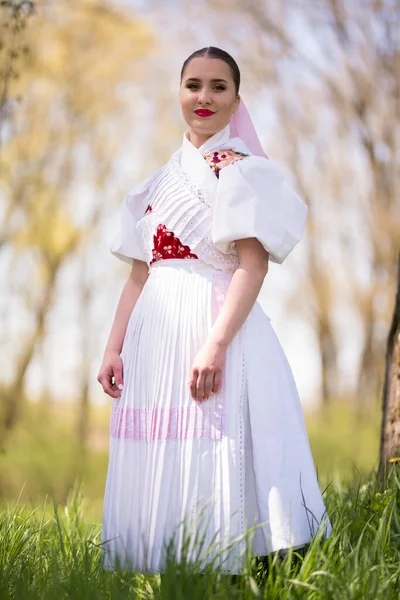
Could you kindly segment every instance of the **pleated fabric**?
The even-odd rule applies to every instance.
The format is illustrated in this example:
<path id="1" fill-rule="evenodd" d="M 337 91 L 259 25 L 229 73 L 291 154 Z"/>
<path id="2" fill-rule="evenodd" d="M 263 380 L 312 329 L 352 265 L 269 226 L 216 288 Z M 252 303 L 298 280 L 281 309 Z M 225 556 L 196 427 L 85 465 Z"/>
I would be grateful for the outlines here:
<path id="1" fill-rule="evenodd" d="M 221 390 L 200 405 L 191 397 L 188 382 L 193 360 L 205 341 L 221 307 L 232 276 L 199 260 L 169 259 L 151 264 L 149 277 L 131 314 L 121 354 L 124 371 L 124 387 L 120 398 L 113 400 L 110 424 L 110 453 L 103 512 L 103 564 L 106 569 L 124 568 L 129 570 L 156 573 L 164 570 L 168 551 L 177 560 L 199 560 L 203 565 L 212 560 L 225 571 L 238 574 L 242 571 L 246 546 L 245 531 L 249 526 L 258 525 L 251 541 L 252 553 L 259 555 L 309 542 L 322 522 L 329 529 L 310 451 L 300 403 L 289 365 L 266 315 L 256 302 L 245 323 L 229 345 Z"/>

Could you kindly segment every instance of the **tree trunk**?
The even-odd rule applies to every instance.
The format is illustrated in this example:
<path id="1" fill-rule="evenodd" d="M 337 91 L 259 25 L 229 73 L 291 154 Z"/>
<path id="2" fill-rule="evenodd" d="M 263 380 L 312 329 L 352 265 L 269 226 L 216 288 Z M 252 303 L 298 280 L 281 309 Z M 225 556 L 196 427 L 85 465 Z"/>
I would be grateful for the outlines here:
<path id="1" fill-rule="evenodd" d="M 385 378 L 383 394 L 380 458 L 379 474 L 382 478 L 388 466 L 388 460 L 399 456 L 400 452 L 400 253 L 399 251 L 398 260 L 397 289 L 396 298 L 392 322 L 388 338 L 385 369 Z"/>
<path id="2" fill-rule="evenodd" d="M 373 315 L 368 323 L 365 319 L 365 325 L 366 337 L 362 351 L 361 357 L 359 374 L 356 393 L 356 407 L 358 416 L 361 420 L 366 413 L 366 408 L 379 401 L 379 397 L 381 393 L 384 367 L 383 369 L 382 358 L 385 352 L 385 343 L 378 344 L 374 337 L 374 321 L 376 317 Z"/>
<path id="3" fill-rule="evenodd" d="M 329 322 L 328 315 L 324 315 L 319 321 L 317 325 L 318 329 L 318 335 L 321 358 L 321 378 L 322 406 L 328 406 L 338 396 L 338 381 L 337 358 L 335 342 L 332 330 Z"/>
<path id="4" fill-rule="evenodd" d="M 85 369 L 85 381 L 82 382 L 79 399 L 78 416 L 77 428 L 79 448 L 81 459 L 86 456 L 89 431 L 89 423 L 90 413 L 88 371 Z"/>
<path id="5" fill-rule="evenodd" d="M 28 368 L 33 360 L 37 344 L 43 339 L 45 320 L 47 314 L 52 304 L 56 280 L 60 265 L 58 261 L 53 267 L 49 274 L 47 285 L 40 302 L 36 310 L 34 331 L 26 339 L 22 344 L 22 349 L 18 359 L 14 377 L 12 382 L 7 386 L 5 407 L 0 426 L 3 436 L 3 441 L 8 434 L 13 430 L 18 420 L 23 409 L 24 398 L 23 400 L 25 378 Z"/>
<path id="6" fill-rule="evenodd" d="M 90 277 L 90 268 L 87 257 L 84 255 L 81 262 L 80 279 L 79 287 L 80 291 L 79 297 L 80 311 L 81 347 L 81 357 L 78 377 L 80 380 L 80 391 L 78 401 L 77 431 L 79 448 L 81 457 L 85 457 L 87 452 L 87 447 L 90 428 L 90 379 L 91 375 L 90 368 L 90 359 L 92 351 L 91 346 L 91 333 L 90 310 L 93 293 L 93 283 Z"/>

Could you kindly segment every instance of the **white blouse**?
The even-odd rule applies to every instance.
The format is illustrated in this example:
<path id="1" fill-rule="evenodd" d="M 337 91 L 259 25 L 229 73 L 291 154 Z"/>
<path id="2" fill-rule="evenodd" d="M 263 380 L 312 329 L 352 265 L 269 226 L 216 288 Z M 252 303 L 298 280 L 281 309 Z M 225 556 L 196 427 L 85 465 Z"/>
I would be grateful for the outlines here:
<path id="1" fill-rule="evenodd" d="M 190 226 L 195 229 L 195 221 L 191 218 L 186 228 L 180 228 L 177 242 L 185 245 L 193 255 L 224 270 L 233 270 L 238 263 L 235 240 L 256 237 L 268 252 L 273 262 L 282 263 L 302 237 L 306 223 L 307 208 L 295 191 L 289 178 L 275 161 L 252 155 L 240 138 L 230 138 L 230 129 L 228 124 L 224 129 L 218 132 L 197 149 L 189 140 L 185 131 L 182 146 L 165 166 L 128 193 L 119 212 L 119 218 L 110 243 L 110 252 L 131 264 L 134 258 L 151 264 L 154 260 L 153 238 L 157 233 L 157 224 L 162 222 L 177 235 L 172 226 L 179 221 L 179 216 L 173 213 L 189 210 L 203 213 L 202 245 L 198 237 L 191 235 Z M 247 155 L 219 169 L 219 178 L 203 157 L 203 153 L 229 149 Z M 162 197 L 164 184 L 166 201 L 153 204 L 153 199 Z M 181 175 L 172 183 L 168 177 L 169 172 L 172 176 Z M 188 196 L 188 204 L 183 203 L 184 193 Z M 196 205 L 190 206 L 189 195 Z M 150 219 L 148 213 L 153 207 L 154 211 Z M 225 268 L 229 256 L 231 265 Z M 225 260 L 218 260 L 219 256 L 226 256 Z M 172 189 L 176 189 L 176 195 L 171 194 Z M 165 207 L 169 204 L 169 212 Z"/>

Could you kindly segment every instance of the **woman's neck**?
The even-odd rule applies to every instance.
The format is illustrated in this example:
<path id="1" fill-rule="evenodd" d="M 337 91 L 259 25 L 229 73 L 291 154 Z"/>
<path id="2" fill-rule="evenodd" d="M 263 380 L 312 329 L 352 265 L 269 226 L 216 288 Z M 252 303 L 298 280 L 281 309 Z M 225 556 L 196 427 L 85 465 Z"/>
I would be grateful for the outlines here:
<path id="1" fill-rule="evenodd" d="M 200 148 L 206 141 L 215 135 L 215 133 L 209 134 L 199 134 L 193 131 L 194 130 L 189 130 L 188 136 L 189 140 L 196 148 Z"/>

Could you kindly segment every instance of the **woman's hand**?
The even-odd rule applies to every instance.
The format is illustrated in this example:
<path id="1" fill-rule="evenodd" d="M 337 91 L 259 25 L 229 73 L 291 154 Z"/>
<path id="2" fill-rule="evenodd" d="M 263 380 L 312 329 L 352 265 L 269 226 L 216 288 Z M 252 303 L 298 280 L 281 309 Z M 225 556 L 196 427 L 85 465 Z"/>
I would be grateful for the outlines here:
<path id="1" fill-rule="evenodd" d="M 120 390 L 123 388 L 123 364 L 118 352 L 109 350 L 111 351 L 106 351 L 104 357 L 97 379 L 102 386 L 105 393 L 109 395 L 113 398 L 119 398 L 121 394 Z M 114 383 L 112 382 L 114 378 Z"/>
<path id="2" fill-rule="evenodd" d="M 222 382 L 222 377 L 226 359 L 226 347 L 211 341 L 207 341 L 200 350 L 193 361 L 189 379 L 189 385 L 191 394 L 194 399 L 201 402 L 208 399 L 211 395 L 219 392 Z"/>

